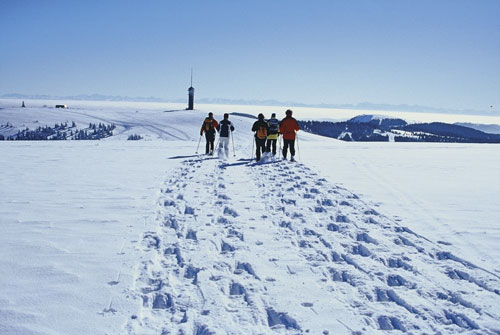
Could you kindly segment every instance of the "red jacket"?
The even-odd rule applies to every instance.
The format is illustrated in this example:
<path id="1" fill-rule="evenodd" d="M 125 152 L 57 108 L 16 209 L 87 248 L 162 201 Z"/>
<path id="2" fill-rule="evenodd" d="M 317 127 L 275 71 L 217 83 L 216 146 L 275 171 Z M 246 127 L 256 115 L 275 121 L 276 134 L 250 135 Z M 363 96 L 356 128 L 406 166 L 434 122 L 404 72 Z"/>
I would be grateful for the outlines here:
<path id="1" fill-rule="evenodd" d="M 298 123 L 295 118 L 286 116 L 281 122 L 280 127 L 280 132 L 283 136 L 283 139 L 290 140 L 295 140 L 296 136 L 296 131 L 298 131 L 299 127 Z"/>

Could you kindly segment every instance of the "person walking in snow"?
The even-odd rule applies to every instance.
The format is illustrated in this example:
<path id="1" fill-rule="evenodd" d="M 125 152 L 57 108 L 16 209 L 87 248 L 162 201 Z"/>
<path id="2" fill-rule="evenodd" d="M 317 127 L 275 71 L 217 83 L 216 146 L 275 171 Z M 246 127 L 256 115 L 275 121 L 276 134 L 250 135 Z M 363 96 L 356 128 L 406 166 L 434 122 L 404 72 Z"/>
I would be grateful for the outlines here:
<path id="1" fill-rule="evenodd" d="M 286 117 L 281 121 L 280 128 L 280 133 L 282 134 L 284 143 L 283 150 L 283 158 L 286 159 L 288 148 L 290 148 L 291 161 L 294 161 L 295 151 L 294 147 L 296 136 L 296 132 L 300 130 L 298 123 L 296 119 L 292 117 L 292 110 L 288 109 L 286 112 Z"/>
<path id="2" fill-rule="evenodd" d="M 216 128 L 219 133 L 219 146 L 218 150 L 220 155 L 222 153 L 222 149 L 224 149 L 226 159 L 229 155 L 229 140 L 230 132 L 233 132 L 235 129 L 231 122 L 228 118 L 229 118 L 229 114 L 225 112 L 224 116 L 224 120 L 220 121 Z"/>
<path id="3" fill-rule="evenodd" d="M 265 122 L 263 113 L 258 115 L 258 120 L 254 123 L 252 127 L 252 131 L 255 132 L 256 152 L 256 162 L 260 161 L 261 157 L 261 153 L 262 155 L 264 153 L 266 149 L 265 150 L 266 141 L 269 129 L 267 122 Z"/>
<path id="4" fill-rule="evenodd" d="M 206 141 L 206 154 L 208 154 L 212 155 L 214 150 L 214 143 L 215 139 L 216 129 L 218 125 L 217 121 L 213 118 L 213 114 L 211 111 L 205 119 L 200 130 L 200 136 L 202 136 L 204 132 L 205 133 Z"/>
<path id="5" fill-rule="evenodd" d="M 274 157 L 276 154 L 276 143 L 278 139 L 279 133 L 279 122 L 276 118 L 276 114 L 272 112 L 271 118 L 267 122 L 269 129 L 269 131 L 267 137 L 266 148 L 266 152 L 271 152 L 271 147 L 272 149 L 272 153 Z"/>

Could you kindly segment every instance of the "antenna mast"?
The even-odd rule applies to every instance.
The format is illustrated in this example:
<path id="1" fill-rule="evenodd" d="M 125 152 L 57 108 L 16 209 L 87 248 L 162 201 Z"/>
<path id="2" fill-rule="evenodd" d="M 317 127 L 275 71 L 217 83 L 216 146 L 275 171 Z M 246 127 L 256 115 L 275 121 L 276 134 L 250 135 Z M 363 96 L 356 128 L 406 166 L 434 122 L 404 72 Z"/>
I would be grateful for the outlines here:
<path id="1" fill-rule="evenodd" d="M 193 79 L 193 70 L 191 67 L 191 88 L 193 85 L 192 86 Z"/>

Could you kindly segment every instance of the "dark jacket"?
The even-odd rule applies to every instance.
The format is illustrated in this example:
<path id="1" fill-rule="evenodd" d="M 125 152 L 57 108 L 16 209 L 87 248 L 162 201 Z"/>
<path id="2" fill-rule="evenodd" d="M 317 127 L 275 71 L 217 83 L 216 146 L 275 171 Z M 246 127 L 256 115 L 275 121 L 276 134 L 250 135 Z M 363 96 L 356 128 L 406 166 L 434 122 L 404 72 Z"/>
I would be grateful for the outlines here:
<path id="1" fill-rule="evenodd" d="M 235 129 L 230 120 L 224 119 L 223 119 L 217 126 L 217 131 L 219 131 L 220 138 L 221 137 L 229 137 L 229 129 L 232 133 Z"/>
<path id="2" fill-rule="evenodd" d="M 260 119 L 254 123 L 252 127 L 252 131 L 256 132 L 255 136 L 256 138 L 259 130 L 260 129 L 265 128 L 266 138 L 269 131 L 269 127 L 267 123 L 262 119 Z"/>

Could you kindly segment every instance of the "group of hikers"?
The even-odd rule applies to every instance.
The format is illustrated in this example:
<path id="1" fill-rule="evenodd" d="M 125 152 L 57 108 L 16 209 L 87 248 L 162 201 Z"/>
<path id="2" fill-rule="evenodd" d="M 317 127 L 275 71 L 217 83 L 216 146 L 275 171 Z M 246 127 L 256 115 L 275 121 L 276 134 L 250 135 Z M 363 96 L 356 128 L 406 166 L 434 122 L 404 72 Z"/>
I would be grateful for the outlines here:
<path id="1" fill-rule="evenodd" d="M 290 161 L 295 161 L 295 146 L 296 132 L 300 130 L 297 120 L 292 117 L 293 111 L 289 109 L 285 111 L 286 117 L 280 121 L 276 118 L 276 114 L 272 113 L 270 119 L 266 120 L 262 113 L 258 114 L 258 119 L 253 125 L 251 129 L 254 133 L 256 149 L 256 162 L 260 161 L 262 156 L 267 153 L 275 156 L 277 151 L 276 147 L 280 135 L 282 135 L 283 141 L 283 147 L 282 151 L 283 159 L 286 159 L 288 151 L 290 151 Z M 218 150 L 224 150 L 226 158 L 229 156 L 229 137 L 235 129 L 229 118 L 229 114 L 225 112 L 223 120 L 218 122 L 213 118 L 213 114 L 211 111 L 203 123 L 200 132 L 200 139 L 205 133 L 206 143 L 206 154 L 212 155 L 214 152 L 214 145 L 216 132 L 219 132 L 219 146 Z"/>

